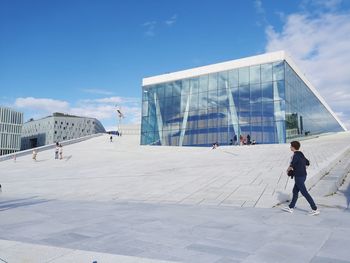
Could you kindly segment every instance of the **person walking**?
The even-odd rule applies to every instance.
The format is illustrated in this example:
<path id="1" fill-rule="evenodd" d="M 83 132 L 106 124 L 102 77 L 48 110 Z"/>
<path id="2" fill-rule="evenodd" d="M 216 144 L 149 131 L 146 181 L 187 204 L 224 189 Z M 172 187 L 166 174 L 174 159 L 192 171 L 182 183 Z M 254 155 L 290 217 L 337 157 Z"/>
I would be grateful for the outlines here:
<path id="1" fill-rule="evenodd" d="M 290 165 L 287 170 L 288 176 L 294 177 L 295 183 L 293 189 L 293 195 L 292 200 L 288 206 L 281 209 L 287 212 L 292 213 L 297 201 L 299 191 L 303 195 L 308 202 L 312 210 L 308 213 L 313 216 L 321 213 L 317 208 L 316 204 L 311 196 L 308 192 L 305 185 L 306 177 L 307 176 L 306 167 L 310 165 L 309 161 L 299 149 L 301 145 L 299 141 L 292 141 L 290 148 L 293 153 L 294 153 Z"/>
<path id="2" fill-rule="evenodd" d="M 60 160 L 64 159 L 63 158 L 63 148 L 61 143 L 59 146 L 59 152 Z"/>
<path id="3" fill-rule="evenodd" d="M 237 145 L 237 135 L 235 134 L 233 139 L 234 145 Z"/>
<path id="4" fill-rule="evenodd" d="M 33 149 L 32 156 L 32 158 L 35 162 L 37 157 L 37 153 L 36 149 Z"/>
<path id="5" fill-rule="evenodd" d="M 111 134 L 110 138 L 110 142 L 113 142 L 113 138 Z"/>
<path id="6" fill-rule="evenodd" d="M 58 159 L 59 157 L 59 144 L 60 143 L 56 142 L 55 153 L 55 159 Z"/>

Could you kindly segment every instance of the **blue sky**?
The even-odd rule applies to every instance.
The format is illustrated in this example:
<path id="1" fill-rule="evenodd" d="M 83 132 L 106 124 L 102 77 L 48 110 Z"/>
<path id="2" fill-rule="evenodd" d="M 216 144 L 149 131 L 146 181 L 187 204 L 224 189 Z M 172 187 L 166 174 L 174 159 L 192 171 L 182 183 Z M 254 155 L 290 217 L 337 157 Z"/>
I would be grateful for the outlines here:
<path id="1" fill-rule="evenodd" d="M 140 113 L 141 81 L 143 77 L 224 61 L 281 49 L 286 49 L 343 121 L 350 127 L 350 77 L 348 76 L 350 55 L 350 1 L 333 0 L 325 1 L 318 0 L 298 1 L 263 0 L 171 1 L 156 1 L 86 0 L 82 1 L 12 0 L 0 0 L 0 104 L 19 109 L 25 113 L 25 119 L 42 117 L 58 111 L 81 115 L 87 115 L 99 118 L 108 130 L 115 125 L 114 105 L 119 104 L 125 113 L 127 122 L 138 122 Z M 342 66 L 342 71 L 329 72 L 329 67 Z"/>

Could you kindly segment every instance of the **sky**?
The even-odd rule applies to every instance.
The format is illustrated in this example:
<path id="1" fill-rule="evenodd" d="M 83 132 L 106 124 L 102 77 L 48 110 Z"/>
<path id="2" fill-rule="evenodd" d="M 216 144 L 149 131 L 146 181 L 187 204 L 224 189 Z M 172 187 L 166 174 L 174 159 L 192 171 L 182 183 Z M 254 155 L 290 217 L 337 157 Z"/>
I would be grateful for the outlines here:
<path id="1" fill-rule="evenodd" d="M 350 127 L 350 1 L 346 0 L 234 0 L 179 0 L 175 1 L 153 0 L 50 0 L 0 0 L 0 104 L 24 112 L 24 120 L 40 118 L 58 112 L 99 118 L 107 130 L 115 129 L 117 121 L 116 104 L 125 114 L 125 123 L 140 123 L 141 83 L 144 77 L 206 65 L 279 50 L 286 50 L 346 126 Z"/>

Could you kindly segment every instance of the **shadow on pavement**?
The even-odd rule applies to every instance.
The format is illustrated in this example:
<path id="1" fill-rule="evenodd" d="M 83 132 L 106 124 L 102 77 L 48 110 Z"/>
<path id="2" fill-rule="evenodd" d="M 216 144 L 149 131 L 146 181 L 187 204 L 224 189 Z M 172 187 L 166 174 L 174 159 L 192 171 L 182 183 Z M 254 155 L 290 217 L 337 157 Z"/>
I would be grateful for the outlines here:
<path id="1" fill-rule="evenodd" d="M 29 206 L 44 203 L 51 201 L 52 200 L 40 199 L 36 199 L 36 197 L 28 197 L 30 198 L 18 199 L 11 200 L 0 202 L 0 211 L 6 211 L 4 210 L 14 209 L 20 207 Z"/>
<path id="2" fill-rule="evenodd" d="M 69 156 L 62 158 L 65 159 L 66 162 L 70 160 L 72 157 L 72 155 L 69 155 Z"/>
<path id="3" fill-rule="evenodd" d="M 289 201 L 290 199 L 290 195 L 281 191 L 277 191 L 277 201 L 278 199 L 279 203 L 283 203 Z"/>
<path id="4" fill-rule="evenodd" d="M 349 182 L 347 189 L 345 190 L 338 190 L 338 194 L 339 193 L 343 194 L 346 198 L 347 202 L 347 206 L 346 210 L 349 210 L 350 200 L 350 184 Z M 344 179 L 347 180 L 349 180 L 350 178 L 346 178 L 349 177 L 350 177 L 350 175 L 346 175 L 348 176 Z"/>
<path id="5" fill-rule="evenodd" d="M 41 159 L 39 160 L 34 161 L 36 162 L 44 162 L 50 160 L 48 159 Z"/>

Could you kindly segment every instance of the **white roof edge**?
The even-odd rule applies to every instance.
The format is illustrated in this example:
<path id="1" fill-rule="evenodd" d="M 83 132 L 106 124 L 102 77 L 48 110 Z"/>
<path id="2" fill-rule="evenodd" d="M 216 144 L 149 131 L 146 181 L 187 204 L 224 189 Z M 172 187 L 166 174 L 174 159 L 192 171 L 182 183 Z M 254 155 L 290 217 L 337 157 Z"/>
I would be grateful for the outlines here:
<path id="1" fill-rule="evenodd" d="M 143 78 L 142 82 L 142 86 L 144 86 L 173 81 L 181 79 L 194 77 L 196 76 L 218 72 L 237 68 L 254 65 L 272 62 L 285 59 L 285 51 L 278 51 L 239 59 L 218 63 L 194 68 L 155 76 Z"/>
<path id="2" fill-rule="evenodd" d="M 286 52 L 285 54 L 285 59 L 286 61 L 290 66 L 298 75 L 305 83 L 313 93 L 336 120 L 339 124 L 344 130 L 344 131 L 348 131 L 346 127 L 340 120 L 320 94 L 316 89 L 306 77 L 304 73 L 299 69 L 291 58 Z"/>
<path id="3" fill-rule="evenodd" d="M 306 84 L 310 89 L 313 93 L 331 114 L 345 131 L 348 129 L 345 126 L 336 115 L 323 98 L 306 77 L 304 73 L 299 69 L 289 55 L 284 51 L 277 51 L 244 58 L 209 65 L 175 72 L 144 78 L 143 78 L 142 82 L 142 86 L 145 86 L 162 83 L 181 79 L 194 77 L 198 76 L 232 69 L 249 66 L 260 64 L 269 63 L 281 60 L 285 60 Z"/>

